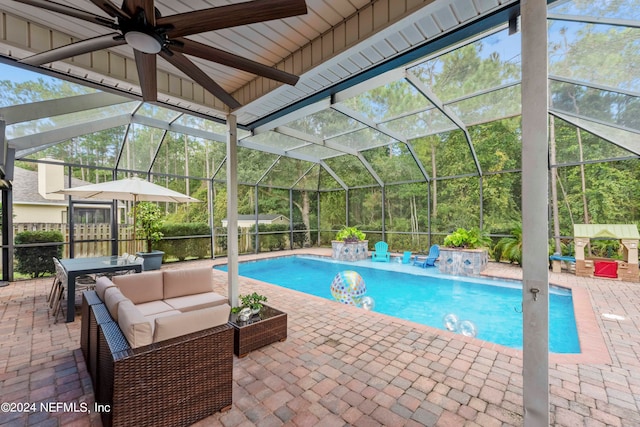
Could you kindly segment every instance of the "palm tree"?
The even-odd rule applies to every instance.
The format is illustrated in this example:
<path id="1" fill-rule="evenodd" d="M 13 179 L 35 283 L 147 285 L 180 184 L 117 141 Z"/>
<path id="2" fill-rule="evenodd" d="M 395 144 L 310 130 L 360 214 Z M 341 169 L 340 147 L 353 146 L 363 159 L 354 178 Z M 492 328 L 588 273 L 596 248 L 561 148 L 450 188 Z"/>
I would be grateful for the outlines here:
<path id="1" fill-rule="evenodd" d="M 522 265 L 522 226 L 521 224 L 512 229 L 511 232 L 512 236 L 500 239 L 492 251 L 497 262 L 504 258 L 511 263 L 517 263 Z"/>

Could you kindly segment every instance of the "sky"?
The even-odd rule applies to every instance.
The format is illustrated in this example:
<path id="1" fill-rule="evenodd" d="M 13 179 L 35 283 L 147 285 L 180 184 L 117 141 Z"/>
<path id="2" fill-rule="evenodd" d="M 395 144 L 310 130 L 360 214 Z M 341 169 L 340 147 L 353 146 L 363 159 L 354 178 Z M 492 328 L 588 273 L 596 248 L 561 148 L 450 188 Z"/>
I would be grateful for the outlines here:
<path id="1" fill-rule="evenodd" d="M 8 80 L 12 81 L 16 83 L 21 83 L 27 81 L 36 81 L 40 78 L 47 80 L 47 79 L 54 80 L 54 78 L 47 76 L 43 74 L 35 73 L 18 67 L 14 67 L 0 62 L 0 80 Z"/>

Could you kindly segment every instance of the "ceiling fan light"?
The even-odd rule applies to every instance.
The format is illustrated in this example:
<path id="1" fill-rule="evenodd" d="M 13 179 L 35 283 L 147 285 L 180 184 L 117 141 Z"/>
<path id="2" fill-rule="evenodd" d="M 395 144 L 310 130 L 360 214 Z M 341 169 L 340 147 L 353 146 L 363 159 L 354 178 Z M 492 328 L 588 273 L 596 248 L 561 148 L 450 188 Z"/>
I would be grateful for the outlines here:
<path id="1" fill-rule="evenodd" d="M 143 32 L 137 31 L 130 31 L 126 32 L 124 36 L 127 43 L 135 49 L 142 52 L 150 54 L 155 54 L 161 51 L 162 45 L 159 39 L 151 35 Z"/>

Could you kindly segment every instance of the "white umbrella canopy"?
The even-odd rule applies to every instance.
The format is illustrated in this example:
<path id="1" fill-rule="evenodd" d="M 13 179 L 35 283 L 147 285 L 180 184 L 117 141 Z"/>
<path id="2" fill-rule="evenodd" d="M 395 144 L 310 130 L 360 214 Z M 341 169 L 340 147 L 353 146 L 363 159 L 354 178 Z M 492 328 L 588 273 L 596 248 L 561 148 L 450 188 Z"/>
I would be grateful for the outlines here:
<path id="1" fill-rule="evenodd" d="M 194 198 L 139 178 L 130 178 L 64 189 L 56 191 L 54 193 L 70 195 L 74 197 L 89 199 L 112 200 L 117 199 L 137 202 L 140 201 L 163 202 L 200 202 L 200 200 Z"/>
<path id="2" fill-rule="evenodd" d="M 136 234 L 136 210 L 135 203 L 142 201 L 157 202 L 176 202 L 180 203 L 189 202 L 201 202 L 200 200 L 169 189 L 136 177 L 81 186 L 77 187 L 58 190 L 52 193 L 69 195 L 75 197 L 84 199 L 117 200 L 133 201 L 134 205 L 133 209 L 134 217 L 133 240 L 135 246 Z"/>

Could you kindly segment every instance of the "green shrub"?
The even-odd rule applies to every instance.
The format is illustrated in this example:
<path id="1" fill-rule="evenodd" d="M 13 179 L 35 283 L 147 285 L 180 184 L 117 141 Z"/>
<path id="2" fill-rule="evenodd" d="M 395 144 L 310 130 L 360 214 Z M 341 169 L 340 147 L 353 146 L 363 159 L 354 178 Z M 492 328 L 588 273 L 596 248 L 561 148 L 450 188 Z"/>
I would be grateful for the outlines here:
<path id="1" fill-rule="evenodd" d="M 225 227 L 215 227 L 215 243 L 217 248 L 219 248 L 224 252 L 226 252 L 227 248 L 227 228 Z"/>
<path id="2" fill-rule="evenodd" d="M 293 244 L 294 248 L 303 248 L 310 243 L 306 232 L 307 228 L 303 222 L 293 223 L 293 230 L 295 231 L 293 234 Z"/>
<path id="3" fill-rule="evenodd" d="M 187 258 L 197 259 L 209 257 L 210 252 L 210 237 L 174 239 L 173 237 L 190 236 L 196 236 L 203 235 L 207 236 L 211 234 L 211 230 L 208 224 L 204 223 L 166 223 L 161 226 L 160 231 L 164 236 L 162 240 L 155 244 L 157 249 L 165 252 L 165 258 L 176 258 L 181 261 Z"/>
<path id="4" fill-rule="evenodd" d="M 272 234 L 260 234 L 259 238 L 260 246 L 260 251 L 265 251 L 280 250 L 286 247 L 289 228 L 289 224 L 258 224 L 258 231 L 261 233 L 274 233 Z M 251 233 L 255 232 L 255 226 L 251 226 Z"/>
<path id="5" fill-rule="evenodd" d="M 494 259 L 499 262 L 501 259 L 505 259 L 512 263 L 516 263 L 522 266 L 522 228 L 520 224 L 510 231 L 512 236 L 504 237 L 499 240 L 493 249 Z"/>
<path id="6" fill-rule="evenodd" d="M 41 277 L 47 274 L 55 274 L 55 267 L 53 261 L 53 257 L 61 257 L 62 253 L 62 244 L 56 245 L 52 245 L 29 247 L 15 247 L 16 271 L 28 275 L 32 278 Z M 64 238 L 61 232 L 55 231 L 24 231 L 15 235 L 15 245 L 41 243 L 64 243 Z"/>
<path id="7" fill-rule="evenodd" d="M 592 239 L 590 243 L 592 255 L 596 257 L 618 259 L 622 259 L 622 257 L 619 252 L 620 252 L 620 240 L 603 239 L 605 240 L 597 239 Z"/>

